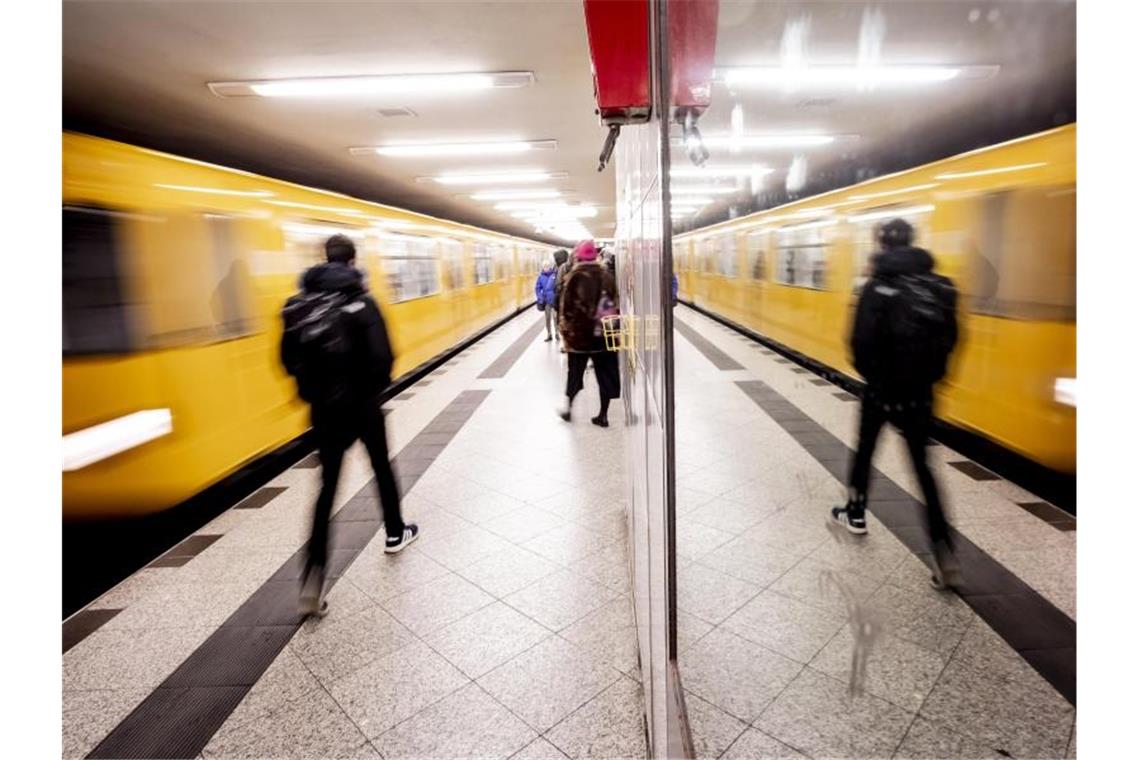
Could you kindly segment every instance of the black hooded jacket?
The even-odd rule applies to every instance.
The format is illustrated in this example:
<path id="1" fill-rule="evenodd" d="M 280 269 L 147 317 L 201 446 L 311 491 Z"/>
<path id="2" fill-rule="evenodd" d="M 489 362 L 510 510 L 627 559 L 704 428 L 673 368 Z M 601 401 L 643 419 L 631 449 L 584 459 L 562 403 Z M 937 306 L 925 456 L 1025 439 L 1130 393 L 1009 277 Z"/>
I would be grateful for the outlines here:
<path id="1" fill-rule="evenodd" d="M 350 264 L 326 263 L 309 268 L 301 277 L 301 289 L 306 294 L 337 292 L 344 294 L 348 302 L 341 308 L 348 315 L 352 345 L 351 376 L 348 380 L 354 398 L 363 401 L 379 395 L 391 383 L 391 371 L 394 359 L 385 324 L 377 304 L 365 288 L 362 273 Z M 282 360 L 288 372 L 296 378 L 299 374 L 301 360 L 299 348 L 290 338 L 288 331 L 283 338 L 281 349 Z"/>
<path id="2" fill-rule="evenodd" d="M 908 275 L 928 275 L 933 272 L 934 260 L 928 251 L 915 247 L 898 247 L 880 252 L 872 259 L 872 275 L 863 288 L 859 298 L 851 338 L 854 368 L 866 379 L 870 392 L 890 400 L 931 400 L 932 386 L 938 378 L 915 382 L 912 372 L 899 371 L 909 361 L 917 361 L 919 357 L 899 356 L 886 323 L 891 299 L 898 293 L 898 278 Z M 939 337 L 946 342 L 945 353 L 949 354 L 957 340 L 956 295 L 952 287 L 945 287 L 939 294 L 949 317 L 948 334 Z M 950 281 L 940 278 L 948 285 Z"/>

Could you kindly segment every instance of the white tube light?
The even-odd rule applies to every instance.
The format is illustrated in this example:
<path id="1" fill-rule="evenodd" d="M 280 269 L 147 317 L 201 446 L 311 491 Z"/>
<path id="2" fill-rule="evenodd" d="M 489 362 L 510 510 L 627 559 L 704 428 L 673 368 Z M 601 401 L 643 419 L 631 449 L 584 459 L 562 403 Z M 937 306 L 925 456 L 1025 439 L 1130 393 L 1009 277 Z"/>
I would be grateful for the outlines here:
<path id="1" fill-rule="evenodd" d="M 400 94 L 433 94 L 485 90 L 495 88 L 515 88 L 528 86 L 534 82 L 534 74 L 528 71 L 479 72 L 398 75 L 328 77 L 222 82 L 214 82 L 207 84 L 212 93 L 221 97 L 259 96 L 266 97 L 343 97 Z"/>
<path id="2" fill-rule="evenodd" d="M 75 471 L 173 432 L 171 409 L 154 409 L 140 411 L 62 436 L 63 455 L 62 468 L 64 472 Z"/>
<path id="3" fill-rule="evenodd" d="M 670 178 L 701 178 L 724 177 L 753 176 L 762 176 L 773 172 L 773 169 L 762 166 L 739 165 L 735 166 L 675 167 L 670 169 Z"/>
<path id="4" fill-rule="evenodd" d="M 358 229 L 317 225 L 304 223 L 283 223 L 280 228 L 285 232 L 304 237 L 328 237 L 333 235 L 340 234 L 357 239 L 363 239 L 363 232 Z"/>
<path id="5" fill-rule="evenodd" d="M 1054 388 L 1054 397 L 1055 401 L 1075 408 L 1077 404 L 1077 382 L 1076 378 L 1056 378 Z"/>
<path id="6" fill-rule="evenodd" d="M 354 209 L 348 209 L 337 207 L 315 205 L 297 202 L 274 200 L 270 200 L 265 202 L 277 206 L 310 210 L 356 216 L 365 214 L 364 212 Z"/>
<path id="7" fill-rule="evenodd" d="M 973 79 L 989 77 L 996 73 L 1000 67 L 992 65 L 949 66 L 941 65 L 831 66 L 827 65 L 809 66 L 765 66 L 725 68 L 718 71 L 719 78 L 729 87 L 788 88 L 828 86 L 855 87 L 903 86 L 941 83 L 956 79 Z"/>
<path id="8" fill-rule="evenodd" d="M 939 183 L 927 183 L 903 188 L 895 190 L 872 193 L 860 194 L 851 196 L 851 201 L 860 201 L 900 194 L 919 191 L 933 188 L 939 186 Z"/>
<path id="9" fill-rule="evenodd" d="M 232 196 L 249 197 L 273 197 L 274 193 L 263 190 L 247 191 L 222 188 L 177 185 L 171 184 L 155 183 L 154 187 L 179 191 Z"/>
<path id="10" fill-rule="evenodd" d="M 521 201 L 506 201 L 498 203 L 494 206 L 495 210 L 528 212 L 536 216 L 557 216 L 565 218 L 579 218 L 594 217 L 598 214 L 595 206 L 572 206 L 565 204 L 557 204 Z"/>
<path id="11" fill-rule="evenodd" d="M 714 186 L 710 185 L 690 186 L 682 186 L 670 185 L 670 192 L 672 196 L 686 195 L 690 194 L 699 195 L 705 195 L 732 194 L 737 192 L 737 188 L 732 186 Z"/>
<path id="12" fill-rule="evenodd" d="M 554 150 L 557 146 L 557 140 L 505 140 L 497 141 L 448 143 L 424 143 L 398 144 L 349 148 L 353 155 L 370 154 L 391 157 L 457 156 L 480 155 L 500 155 L 524 153 L 534 150 Z"/>
<path id="13" fill-rule="evenodd" d="M 535 189 L 531 190 L 499 190 L 478 192 L 470 195 L 471 199 L 479 201 L 498 201 L 544 199 L 552 199 L 561 197 L 561 191 L 554 189 Z"/>
<path id="14" fill-rule="evenodd" d="M 895 208 L 855 215 L 847 217 L 847 222 L 861 222 L 882 219 L 914 215 L 933 211 L 935 207 L 933 204 L 926 204 L 907 207 Z"/>
<path id="15" fill-rule="evenodd" d="M 711 197 L 693 196 L 686 196 L 688 195 L 673 193 L 670 198 L 678 200 L 681 205 L 692 205 L 703 206 L 713 202 L 715 200 Z"/>
<path id="16" fill-rule="evenodd" d="M 1002 173 L 1013 172 L 1045 166 L 1048 162 L 1037 162 L 1027 164 L 1017 165 L 967 172 L 954 172 L 935 175 L 935 179 L 945 180 L 975 177 Z"/>
<path id="17" fill-rule="evenodd" d="M 453 185 L 477 185 L 520 184 L 538 182 L 549 180 L 562 179 L 569 175 L 565 172 L 529 171 L 518 171 L 502 173 L 447 173 L 432 177 L 419 177 L 416 181 L 433 181 L 440 184 Z"/>
<path id="18" fill-rule="evenodd" d="M 817 147 L 833 143 L 838 138 L 833 135 L 809 134 L 771 134 L 767 135 L 721 135 L 705 137 L 703 141 L 707 147 L 752 148 L 770 148 Z"/>

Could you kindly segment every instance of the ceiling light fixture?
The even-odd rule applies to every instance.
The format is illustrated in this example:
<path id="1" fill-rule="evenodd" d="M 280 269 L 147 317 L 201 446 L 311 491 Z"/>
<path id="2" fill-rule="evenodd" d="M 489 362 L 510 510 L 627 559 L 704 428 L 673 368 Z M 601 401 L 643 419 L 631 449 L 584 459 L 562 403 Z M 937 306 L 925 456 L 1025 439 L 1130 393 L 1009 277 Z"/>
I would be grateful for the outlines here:
<path id="1" fill-rule="evenodd" d="M 549 199 L 561 197 L 561 191 L 554 189 L 535 189 L 525 190 L 499 190 L 478 192 L 470 195 L 471 199 L 479 201 L 499 201 L 541 199 Z"/>
<path id="2" fill-rule="evenodd" d="M 207 85 L 211 92 L 220 97 L 342 97 L 399 94 L 429 94 L 473 91 L 497 88 L 518 88 L 528 86 L 534 82 L 533 72 L 528 71 L 477 72 L 397 75 L 328 77 L 218 82 L 212 82 Z"/>
<path id="3" fill-rule="evenodd" d="M 737 192 L 738 188 L 731 186 L 723 186 L 701 185 L 698 186 L 670 185 L 670 193 L 672 196 L 695 195 L 717 195 L 732 194 Z"/>
<path id="4" fill-rule="evenodd" d="M 814 65 L 810 66 L 773 66 L 731 67 L 717 70 L 715 77 L 730 87 L 787 88 L 830 86 L 865 88 L 869 87 L 935 84 L 957 79 L 979 79 L 993 76 L 1001 67 L 994 65 L 966 65 L 960 66 L 922 65 L 843 66 Z"/>
<path id="5" fill-rule="evenodd" d="M 363 147 L 353 147 L 348 150 L 354 155 L 368 155 L 372 154 L 391 157 L 459 156 L 472 155 L 497 155 L 522 153 L 534 150 L 554 150 L 557 146 L 557 140 L 500 140 L 496 141 L 448 143 L 421 143 L 397 144 Z"/>
<path id="6" fill-rule="evenodd" d="M 690 166 L 686 167 L 673 167 L 670 171 L 670 178 L 703 178 L 749 176 L 754 174 L 763 175 L 771 173 L 773 169 L 758 165 L 714 166 L 707 166 L 701 167 Z"/>
<path id="7" fill-rule="evenodd" d="M 507 201 L 498 203 L 493 207 L 497 210 L 506 211 L 518 211 L 540 217 L 545 216 L 568 218 L 579 218 L 596 217 L 598 208 L 591 206 L 573 206 L 563 203 L 547 203 L 520 201 Z"/>
<path id="8" fill-rule="evenodd" d="M 273 197 L 274 193 L 262 190 L 249 191 L 220 188 L 178 185 L 172 184 L 155 183 L 153 187 L 180 191 L 210 194 L 225 195 L 247 197 Z"/>
<path id="9" fill-rule="evenodd" d="M 497 173 L 448 173 L 430 177 L 418 177 L 416 182 L 433 182 L 450 185 L 483 185 L 520 184 L 562 179 L 568 176 L 568 172 L 552 172 L 537 170 L 526 170 L 513 172 Z"/>
<path id="10" fill-rule="evenodd" d="M 756 134 L 752 135 L 724 135 L 708 136 L 704 138 L 705 145 L 709 147 L 727 147 L 736 149 L 755 148 L 788 148 L 817 147 L 833 143 L 841 136 L 821 134 Z"/>
<path id="11" fill-rule="evenodd" d="M 1010 166 L 967 172 L 954 172 L 935 175 L 935 179 L 944 180 L 966 178 L 1018 171 L 1046 166 L 1047 161 L 1027 164 Z"/>

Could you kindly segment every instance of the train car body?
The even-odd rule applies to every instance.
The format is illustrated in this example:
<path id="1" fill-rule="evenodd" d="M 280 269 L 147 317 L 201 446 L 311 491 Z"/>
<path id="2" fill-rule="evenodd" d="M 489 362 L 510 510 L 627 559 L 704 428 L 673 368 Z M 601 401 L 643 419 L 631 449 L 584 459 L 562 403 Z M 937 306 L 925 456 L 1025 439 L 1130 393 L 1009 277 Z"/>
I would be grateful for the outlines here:
<path id="1" fill-rule="evenodd" d="M 1076 378 L 1076 125 L 1069 125 L 676 236 L 673 247 L 682 298 L 785 346 L 821 364 L 857 379 L 847 347 L 857 294 L 868 273 L 878 225 L 899 216 L 916 226 L 916 244 L 933 252 L 937 270 L 953 278 L 960 291 L 960 340 L 947 379 L 938 387 L 936 414 L 943 420 L 983 436 L 1055 471 L 1076 474 L 1076 407 L 1059 395 L 1057 381 Z"/>
<path id="2" fill-rule="evenodd" d="M 322 260 L 322 240 L 339 231 L 357 240 L 358 261 L 383 312 L 396 356 L 395 377 L 407 372 L 531 302 L 540 259 L 551 254 L 546 245 L 103 139 L 63 133 L 63 435 L 85 430 L 147 410 L 169 411 L 168 433 L 89 463 L 63 463 L 63 509 L 65 519 L 136 515 L 162 510 L 191 497 L 253 459 L 297 437 L 308 428 L 308 411 L 279 362 L 280 307 L 297 288 L 299 273 Z"/>

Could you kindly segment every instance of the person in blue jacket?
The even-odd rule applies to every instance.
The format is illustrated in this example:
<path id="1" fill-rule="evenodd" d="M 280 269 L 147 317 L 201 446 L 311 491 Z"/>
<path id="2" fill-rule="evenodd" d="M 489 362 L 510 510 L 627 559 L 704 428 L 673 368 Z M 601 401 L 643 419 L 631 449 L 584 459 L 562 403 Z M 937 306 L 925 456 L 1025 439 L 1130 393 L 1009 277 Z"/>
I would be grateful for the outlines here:
<path id="1" fill-rule="evenodd" d="M 552 261 L 545 261 L 535 284 L 535 292 L 537 308 L 545 313 L 546 343 L 553 339 L 551 324 L 556 305 L 555 298 L 555 290 L 556 270 Z"/>
<path id="2" fill-rule="evenodd" d="M 679 285 L 677 275 L 673 273 L 672 278 L 672 305 L 675 307 L 678 301 Z"/>

